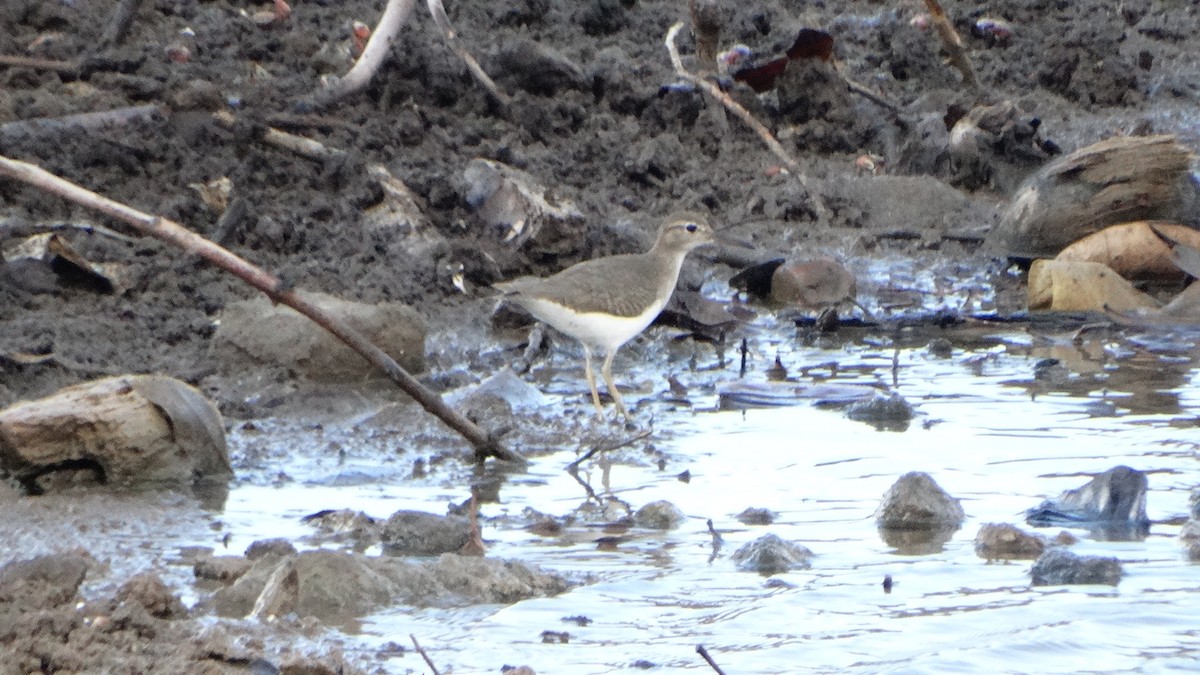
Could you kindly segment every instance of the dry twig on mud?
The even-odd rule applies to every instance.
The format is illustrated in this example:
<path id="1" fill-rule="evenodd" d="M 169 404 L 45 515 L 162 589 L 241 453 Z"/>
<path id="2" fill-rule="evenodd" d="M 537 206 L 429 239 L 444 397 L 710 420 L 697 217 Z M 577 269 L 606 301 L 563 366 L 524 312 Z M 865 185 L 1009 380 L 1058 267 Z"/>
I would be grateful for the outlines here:
<path id="1" fill-rule="evenodd" d="M 69 76 L 77 74 L 81 65 L 75 61 L 50 60 L 41 58 L 10 55 L 0 55 L 0 66 L 27 68 L 37 70 L 52 70 L 60 74 Z"/>
<path id="2" fill-rule="evenodd" d="M 29 163 L 0 156 L 0 175 L 15 179 L 127 223 L 143 234 L 156 238 L 189 253 L 198 255 L 216 266 L 233 274 L 264 293 L 274 302 L 286 304 L 330 332 L 382 371 L 425 409 L 436 416 L 474 446 L 476 457 L 481 460 L 489 456 L 509 461 L 525 462 L 522 456 L 501 446 L 497 440 L 447 404 L 436 394 L 425 387 L 381 349 L 372 343 L 359 332 L 292 290 L 283 290 L 280 279 L 173 221 L 143 212 L 90 191 Z"/>
<path id="3" fill-rule="evenodd" d="M 372 32 L 361 55 L 346 75 L 331 81 L 315 95 L 315 104 L 319 106 L 329 105 L 366 87 L 385 59 L 392 40 L 411 13 L 416 0 L 389 0 L 378 24 Z"/>
<path id="4" fill-rule="evenodd" d="M 261 138 L 264 142 L 293 152 L 307 158 L 322 161 L 333 158 L 341 157 L 346 154 L 344 150 L 329 147 L 317 141 L 276 129 L 269 126 Z M 227 111 L 214 112 L 212 118 L 222 127 L 228 129 L 233 129 L 236 123 L 235 117 Z"/>
<path id="5" fill-rule="evenodd" d="M 963 84 L 972 89 L 978 88 L 978 82 L 962 41 L 954 27 L 937 0 L 924 0 L 930 13 L 933 24 L 948 54 L 950 63 L 962 74 Z"/>
<path id="6" fill-rule="evenodd" d="M 503 110 L 507 110 L 510 102 L 508 97 L 500 91 L 495 83 L 485 72 L 468 50 L 460 43 L 445 11 L 442 0 L 427 0 L 428 9 L 435 23 L 442 31 L 448 45 L 465 63 L 471 74 L 480 85 L 484 87 L 497 105 Z"/>
<path id="7" fill-rule="evenodd" d="M 828 213 L 818 194 L 812 191 L 799 164 L 775 138 L 767 127 L 760 122 L 748 111 L 713 83 L 686 70 L 675 43 L 678 32 L 683 28 L 684 23 L 678 22 L 668 30 L 665 41 L 676 74 L 706 92 L 721 103 L 758 134 L 767 146 L 784 164 L 808 194 L 813 204 L 818 221 L 827 221 Z"/>

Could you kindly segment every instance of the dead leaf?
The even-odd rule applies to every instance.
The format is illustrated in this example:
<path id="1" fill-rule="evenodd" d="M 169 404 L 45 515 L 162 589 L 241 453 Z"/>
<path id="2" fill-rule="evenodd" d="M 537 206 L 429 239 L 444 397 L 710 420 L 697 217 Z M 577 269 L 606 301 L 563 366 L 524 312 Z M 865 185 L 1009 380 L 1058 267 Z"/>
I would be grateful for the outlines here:
<path id="1" fill-rule="evenodd" d="M 1109 311 L 1122 312 L 1137 309 L 1158 309 L 1161 303 L 1134 288 L 1131 284 L 1105 265 L 1098 262 L 1046 260 L 1035 260 L 1029 272 L 1028 297 L 1028 307 L 1032 310 L 1067 311 Z"/>
<path id="2" fill-rule="evenodd" d="M 1179 280 L 1184 274 L 1173 258 L 1171 247 L 1154 233 L 1155 228 L 1171 239 L 1200 249 L 1200 231 L 1183 225 L 1151 221 L 1140 221 L 1111 226 L 1087 236 L 1064 249 L 1055 259 L 1062 261 L 1086 261 L 1102 263 L 1126 279 Z"/>

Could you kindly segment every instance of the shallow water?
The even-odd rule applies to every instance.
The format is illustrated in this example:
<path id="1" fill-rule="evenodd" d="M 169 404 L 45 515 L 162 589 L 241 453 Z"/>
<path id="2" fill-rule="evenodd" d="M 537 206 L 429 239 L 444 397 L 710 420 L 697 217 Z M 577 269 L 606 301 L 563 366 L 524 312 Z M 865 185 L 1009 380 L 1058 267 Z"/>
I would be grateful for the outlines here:
<path id="1" fill-rule="evenodd" d="M 544 673 L 605 673 L 653 663 L 656 672 L 710 671 L 694 650 L 700 643 L 727 672 L 1107 672 L 1195 668 L 1200 658 L 1200 634 L 1193 619 L 1200 596 L 1200 566 L 1187 563 L 1177 542 L 1179 526 L 1155 524 L 1145 542 L 1096 542 L 1080 529 L 1075 552 L 1119 557 L 1126 570 L 1120 586 L 1029 587 L 1029 562 L 990 564 L 974 555 L 973 539 L 981 523 L 1023 523 L 1024 510 L 1121 463 L 1150 473 L 1149 516 L 1156 521 L 1187 512 L 1189 491 L 1200 482 L 1196 335 L 983 326 L 946 331 L 844 334 L 806 347 L 803 341 L 765 341 L 756 348 L 759 372 L 776 356 L 794 373 L 809 364 L 838 363 L 797 377 L 890 386 L 916 407 L 918 415 L 905 432 L 877 431 L 836 411 L 802 406 L 718 412 L 709 382 L 695 387 L 694 408 L 661 414 L 656 424 L 673 435 L 655 444 L 673 458 L 662 471 L 631 449 L 583 465 L 581 475 L 602 501 L 619 500 L 633 507 L 667 498 L 689 516 L 682 528 L 666 533 L 638 531 L 614 548 L 600 549 L 587 529 L 561 538 L 539 537 L 516 525 L 526 507 L 557 516 L 572 513 L 591 497 L 563 468 L 576 457 L 568 451 L 545 457 L 501 489 L 500 502 L 482 506 L 489 556 L 514 558 L 594 580 L 566 594 L 509 606 L 446 611 L 396 608 L 368 618 L 357 640 L 365 657 L 390 640 L 406 646 L 415 634 L 443 672 L 498 672 L 501 664 L 527 664 Z M 235 551 L 259 536 L 299 537 L 309 532 L 297 518 L 318 508 L 355 508 L 381 518 L 400 508 L 434 509 L 463 497 L 462 489 L 394 480 L 351 480 L 338 487 L 300 483 L 236 488 L 222 515 Z M 901 473 L 925 470 L 964 505 L 968 521 L 939 551 L 916 555 L 883 541 L 872 520 L 881 496 Z M 771 577 L 737 571 L 729 556 L 740 546 L 769 532 L 802 543 L 817 554 L 811 569 Z M 770 526 L 743 526 L 734 517 L 746 507 L 770 508 L 779 518 Z M 572 359 L 559 356 L 563 371 L 548 389 L 579 391 Z M 387 662 L 390 673 L 426 670 L 412 651 Z M 949 357 L 934 357 L 926 347 L 931 336 L 948 338 L 956 347 Z M 1050 356 L 1063 366 L 1035 379 L 1034 365 Z M 569 632 L 569 644 L 543 644 L 544 630 Z M 725 541 L 715 555 L 705 520 L 710 519 Z M 896 580 L 890 595 L 880 587 L 885 574 Z M 591 619 L 585 627 L 563 619 L 577 615 Z M 328 468 L 357 476 L 363 469 Z"/>

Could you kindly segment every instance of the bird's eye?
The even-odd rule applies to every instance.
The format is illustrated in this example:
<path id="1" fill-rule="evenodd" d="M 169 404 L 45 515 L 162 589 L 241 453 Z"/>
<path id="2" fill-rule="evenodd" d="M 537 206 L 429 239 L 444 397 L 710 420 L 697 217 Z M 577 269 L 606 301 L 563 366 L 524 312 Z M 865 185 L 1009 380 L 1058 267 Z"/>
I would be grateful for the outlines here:
<path id="1" fill-rule="evenodd" d="M 697 225 L 693 223 L 688 223 L 685 227 L 685 229 L 690 233 L 694 233 L 697 229 Z"/>

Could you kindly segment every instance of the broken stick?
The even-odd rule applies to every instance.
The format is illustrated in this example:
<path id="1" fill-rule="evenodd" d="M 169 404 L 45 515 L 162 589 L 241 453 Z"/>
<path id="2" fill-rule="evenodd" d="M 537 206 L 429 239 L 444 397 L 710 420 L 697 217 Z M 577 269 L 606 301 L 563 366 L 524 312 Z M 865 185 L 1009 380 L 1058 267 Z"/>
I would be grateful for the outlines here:
<path id="1" fill-rule="evenodd" d="M 525 462 L 521 455 L 504 447 L 493 437 L 443 401 L 440 396 L 425 387 L 386 353 L 359 332 L 292 290 L 284 290 L 280 279 L 199 235 L 168 219 L 149 214 L 102 196 L 29 163 L 0 156 L 0 174 L 28 184 L 127 223 L 145 235 L 153 237 L 200 257 L 243 280 L 264 293 L 275 302 L 286 304 L 332 333 L 382 371 L 431 414 L 435 415 L 474 446 L 477 459 L 481 461 L 489 456 L 508 461 Z"/>
<path id="2" fill-rule="evenodd" d="M 677 22 L 668 30 L 665 41 L 674 70 L 678 76 L 698 87 L 720 102 L 731 112 L 757 133 L 767 146 L 785 165 L 811 198 L 818 221 L 827 221 L 828 212 L 818 195 L 809 187 L 807 179 L 799 164 L 775 138 L 767 127 L 760 122 L 748 111 L 713 83 L 686 70 L 675 43 L 677 35 L 685 24 Z"/>

